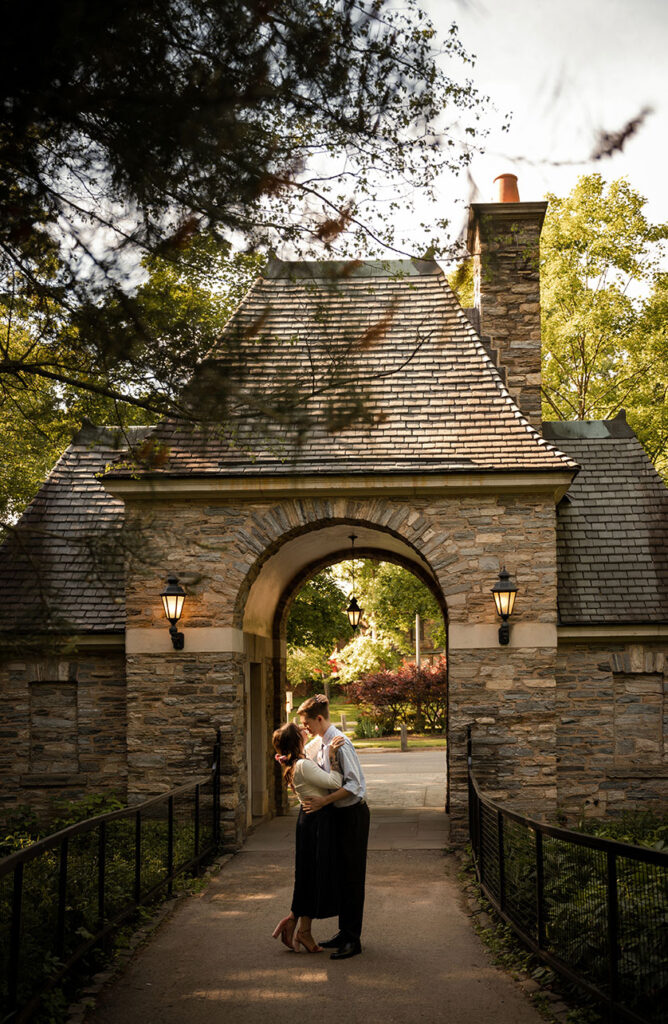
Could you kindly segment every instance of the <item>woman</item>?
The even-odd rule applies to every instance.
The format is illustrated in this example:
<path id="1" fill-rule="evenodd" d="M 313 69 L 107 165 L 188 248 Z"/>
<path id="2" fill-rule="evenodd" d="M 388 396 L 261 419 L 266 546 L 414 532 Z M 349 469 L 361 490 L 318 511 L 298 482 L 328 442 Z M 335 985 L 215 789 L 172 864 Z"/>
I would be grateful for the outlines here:
<path id="1" fill-rule="evenodd" d="M 338 915 L 338 891 L 331 815 L 334 811 L 330 805 L 307 815 L 300 809 L 296 832 L 295 880 L 290 918 L 282 919 L 274 933 L 274 937 L 280 936 L 284 944 L 298 952 L 300 945 L 313 954 L 323 950 L 313 940 L 311 928 L 312 919 Z M 308 799 L 340 788 L 342 780 L 334 749 L 330 755 L 332 771 L 327 772 L 304 755 L 305 730 L 293 723 L 288 723 L 275 731 L 272 738 L 277 762 L 281 764 L 285 784 L 293 790 L 301 804 Z"/>

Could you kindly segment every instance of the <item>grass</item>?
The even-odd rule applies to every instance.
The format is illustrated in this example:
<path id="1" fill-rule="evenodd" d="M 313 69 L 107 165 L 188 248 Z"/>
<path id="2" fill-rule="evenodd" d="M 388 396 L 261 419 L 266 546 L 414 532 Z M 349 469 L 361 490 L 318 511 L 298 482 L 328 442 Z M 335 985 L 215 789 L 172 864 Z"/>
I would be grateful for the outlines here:
<path id="1" fill-rule="evenodd" d="M 388 736 L 369 739 L 356 739 L 348 733 L 356 749 L 383 749 L 400 750 L 401 741 L 399 736 L 393 737 Z M 407 744 L 408 750 L 425 749 L 446 749 L 446 736 L 419 735 L 409 735 Z"/>

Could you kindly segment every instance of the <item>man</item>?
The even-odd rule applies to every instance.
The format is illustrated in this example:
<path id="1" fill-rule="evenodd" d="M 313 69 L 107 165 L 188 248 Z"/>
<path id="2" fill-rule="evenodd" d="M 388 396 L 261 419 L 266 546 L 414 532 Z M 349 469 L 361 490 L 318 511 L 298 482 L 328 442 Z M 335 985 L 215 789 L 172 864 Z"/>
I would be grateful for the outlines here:
<path id="1" fill-rule="evenodd" d="M 325 797 L 314 797 L 304 802 L 303 809 L 308 815 L 330 803 L 334 804 L 335 839 L 337 850 L 337 861 L 340 873 L 341 898 L 338 933 L 320 946 L 333 949 L 331 960 L 346 959 L 361 953 L 361 935 L 365 889 L 366 862 L 370 816 L 366 800 L 366 785 L 357 754 L 351 742 L 330 722 L 328 700 L 323 694 L 319 694 L 304 701 L 297 710 L 301 721 L 311 736 L 320 738 L 321 744 L 316 755 L 317 764 L 330 772 L 330 747 L 335 737 L 343 737 L 343 743 L 337 751 L 343 778 L 342 786 Z"/>

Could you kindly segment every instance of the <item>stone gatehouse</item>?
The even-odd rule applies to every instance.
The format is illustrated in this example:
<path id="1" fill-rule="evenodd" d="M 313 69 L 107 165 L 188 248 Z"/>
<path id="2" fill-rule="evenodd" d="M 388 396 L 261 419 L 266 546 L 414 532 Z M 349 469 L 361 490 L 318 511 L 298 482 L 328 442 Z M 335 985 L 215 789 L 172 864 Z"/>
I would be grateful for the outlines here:
<path id="1" fill-rule="evenodd" d="M 626 422 L 540 424 L 539 238 L 545 203 L 474 204 L 468 234 L 476 272 L 476 308 L 462 311 L 437 264 L 425 261 L 269 264 L 225 329 L 229 347 L 223 371 L 233 379 L 240 406 L 257 412 L 209 432 L 165 421 L 149 433 L 153 462 L 132 463 L 114 430 L 84 426 L 53 471 L 0 554 L 4 652 L 1 672 L 2 800 L 8 806 L 101 790 L 121 791 L 130 801 L 164 790 L 205 769 L 217 726 L 223 735 L 223 819 L 227 844 L 238 845 L 254 816 L 280 812 L 282 798 L 269 748 L 271 731 L 285 716 L 285 623 L 292 599 L 306 578 L 348 555 L 351 526 L 358 537 L 358 555 L 399 562 L 431 587 L 443 610 L 448 636 L 448 802 L 457 835 L 466 815 L 465 732 L 471 724 L 478 775 L 489 794 L 539 816 L 612 813 L 639 804 L 665 808 L 668 801 L 668 707 L 664 658 L 668 650 L 667 492 Z M 160 597 L 168 573 L 176 573 L 187 592 L 183 615 L 184 650 L 172 647 Z M 501 646 L 491 589 L 505 564 L 519 587 L 508 646 Z M 289 404 L 303 412 L 301 435 L 295 439 L 276 413 Z M 263 417 L 258 394 L 273 413 Z"/>

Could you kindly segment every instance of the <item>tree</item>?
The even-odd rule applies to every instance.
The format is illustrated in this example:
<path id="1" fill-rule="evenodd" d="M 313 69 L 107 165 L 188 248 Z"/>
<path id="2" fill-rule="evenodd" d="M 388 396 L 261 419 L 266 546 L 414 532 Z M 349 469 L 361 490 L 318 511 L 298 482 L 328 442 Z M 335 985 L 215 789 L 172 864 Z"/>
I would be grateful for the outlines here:
<path id="1" fill-rule="evenodd" d="M 401 195 L 386 207 L 368 202 L 390 181 L 427 192 L 443 168 L 458 169 L 469 157 L 460 139 L 474 135 L 480 101 L 469 81 L 459 85 L 438 62 L 470 63 L 453 26 L 437 52 L 433 28 L 414 0 L 396 8 L 380 0 L 142 0 L 136 3 L 27 0 L 4 11 L 0 50 L 0 283 L 6 330 L 0 342 L 0 377 L 22 384 L 34 378 L 142 408 L 150 415 L 201 417 L 196 395 L 182 402 L 182 382 L 203 352 L 195 346 L 179 351 L 174 374 L 165 365 L 166 348 L 181 343 L 175 324 L 156 337 L 156 323 L 137 291 L 145 255 L 178 261 L 182 247 L 198 234 L 258 250 L 288 244 L 294 252 L 320 247 L 359 251 L 392 243 L 394 212 Z M 450 114 L 455 125 L 464 117 L 466 126 L 441 129 L 442 118 Z M 220 409 L 204 406 L 213 423 L 225 408 L 223 393 Z M 19 326 L 18 308 L 32 312 Z"/>
<path id="2" fill-rule="evenodd" d="M 105 310 L 108 321 L 108 337 L 119 355 L 109 367 L 99 391 L 91 389 L 99 378 L 87 374 L 88 387 L 36 374 L 0 374 L 0 522 L 10 522 L 19 516 L 84 419 L 127 426 L 156 422 L 159 410 L 151 408 L 150 396 L 157 379 L 174 392 L 186 384 L 198 352 L 207 351 L 215 344 L 222 327 L 263 263 L 259 256 L 235 253 L 210 234 L 198 234 L 182 245 L 175 259 L 147 255 L 141 263 L 147 277 L 135 292 L 134 308 L 140 311 L 146 335 L 137 337 L 135 321 L 125 315 L 124 305 L 112 299 Z M 50 318 L 59 320 L 58 350 L 65 363 L 80 363 L 81 333 L 71 324 L 64 324 L 55 303 L 44 301 L 19 289 L 0 302 L 0 330 L 8 342 L 8 355 L 48 361 L 52 356 L 48 345 L 41 345 L 41 323 L 48 334 Z M 57 275 L 57 256 L 44 249 L 42 273 Z M 107 392 L 111 385 L 118 396 L 130 390 L 138 405 L 115 399 Z M 103 348 L 98 349 L 94 360 L 105 359 Z M 130 355 L 120 355 L 125 347 Z"/>
<path id="3" fill-rule="evenodd" d="M 339 682 L 345 685 L 351 683 L 363 675 L 385 669 L 395 668 L 401 662 L 401 655 L 392 641 L 384 637 L 374 637 L 369 633 L 359 632 L 343 649 L 337 659 L 340 665 L 339 674 Z"/>
<path id="4" fill-rule="evenodd" d="M 328 663 L 329 652 L 327 648 L 308 646 L 300 648 L 288 645 L 287 660 L 287 679 L 289 687 L 295 691 L 300 685 L 306 685 L 318 690 L 324 689 L 324 680 L 331 675 L 331 669 Z"/>
<path id="5" fill-rule="evenodd" d="M 345 611 L 347 601 L 346 596 L 332 573 L 331 569 L 324 569 L 304 585 L 297 595 L 290 610 L 287 626 L 287 643 L 294 647 L 304 647 L 310 645 L 325 649 L 331 654 L 337 643 L 348 640 L 352 635 L 352 630 Z"/>
<path id="6" fill-rule="evenodd" d="M 544 349 L 543 366 L 543 403 L 545 419 L 602 419 L 614 417 L 621 408 L 626 408 L 628 419 L 659 469 L 668 470 L 668 423 L 666 405 L 668 366 L 665 318 L 668 288 L 661 264 L 668 235 L 668 224 L 653 225 L 645 216 L 645 199 L 622 178 L 607 185 L 599 173 L 581 177 L 569 197 L 547 196 L 549 204 L 541 240 L 541 282 Z"/>
<path id="7" fill-rule="evenodd" d="M 441 610 L 433 594 L 422 581 L 406 568 L 393 563 L 366 559 L 357 561 L 355 571 L 357 595 L 364 612 L 364 621 L 370 626 L 377 637 L 390 644 L 403 654 L 408 655 L 414 651 L 414 645 L 410 638 L 415 622 L 416 612 L 430 627 L 431 637 L 435 645 L 445 647 L 445 627 Z M 342 577 L 350 579 L 352 562 L 344 562 L 338 568 Z"/>
<path id="8" fill-rule="evenodd" d="M 668 275 L 661 269 L 668 232 L 668 224 L 651 224 L 645 215 L 645 200 L 624 178 L 607 185 L 599 173 L 582 176 L 568 197 L 547 194 L 548 209 L 541 237 L 541 302 L 543 349 L 542 382 L 544 420 L 611 419 L 622 409 L 658 470 L 668 481 Z M 463 307 L 472 305 L 473 261 L 465 260 L 448 279 Z"/>

